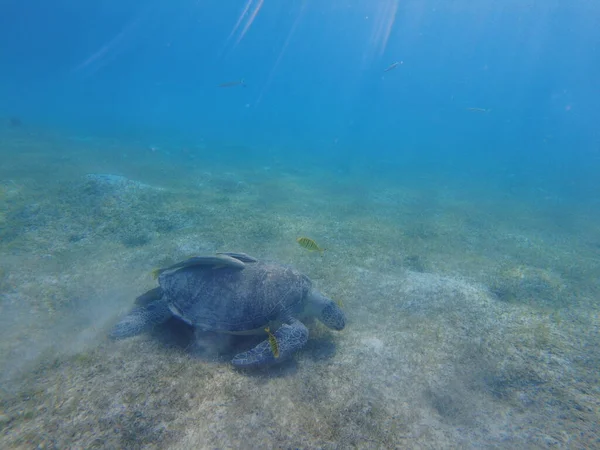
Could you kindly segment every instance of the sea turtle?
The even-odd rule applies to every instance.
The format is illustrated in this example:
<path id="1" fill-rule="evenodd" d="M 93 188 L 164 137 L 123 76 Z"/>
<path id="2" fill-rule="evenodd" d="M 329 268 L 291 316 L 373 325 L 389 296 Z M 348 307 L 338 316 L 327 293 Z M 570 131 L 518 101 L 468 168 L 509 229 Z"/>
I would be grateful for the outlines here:
<path id="1" fill-rule="evenodd" d="M 111 331 L 111 336 L 118 339 L 136 335 L 157 324 L 165 322 L 171 317 L 175 317 L 194 327 L 197 337 L 206 332 L 233 334 L 254 334 L 258 332 L 267 333 L 268 337 L 253 348 L 234 356 L 232 364 L 237 367 L 248 367 L 265 365 L 286 359 L 305 345 L 308 339 L 308 330 L 298 317 L 314 316 L 331 329 L 340 330 L 346 325 L 343 311 L 333 301 L 314 289 L 309 278 L 291 267 L 259 261 L 243 253 L 221 253 L 214 256 L 202 256 L 191 258 L 164 269 L 157 270 L 159 286 L 145 293 L 136 300 L 138 306 L 131 310 Z"/>

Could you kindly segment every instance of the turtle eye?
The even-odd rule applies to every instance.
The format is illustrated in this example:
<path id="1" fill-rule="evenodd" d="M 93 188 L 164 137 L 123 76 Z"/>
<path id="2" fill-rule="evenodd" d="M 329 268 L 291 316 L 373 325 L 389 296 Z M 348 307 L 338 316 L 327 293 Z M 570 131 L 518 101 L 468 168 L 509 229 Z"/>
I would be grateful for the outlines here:
<path id="1" fill-rule="evenodd" d="M 344 314 L 341 309 L 337 307 L 335 303 L 331 302 L 330 304 L 325 307 L 322 311 L 321 316 L 321 320 L 324 324 L 330 328 L 337 330 L 342 330 L 345 326 L 345 318 Z"/>

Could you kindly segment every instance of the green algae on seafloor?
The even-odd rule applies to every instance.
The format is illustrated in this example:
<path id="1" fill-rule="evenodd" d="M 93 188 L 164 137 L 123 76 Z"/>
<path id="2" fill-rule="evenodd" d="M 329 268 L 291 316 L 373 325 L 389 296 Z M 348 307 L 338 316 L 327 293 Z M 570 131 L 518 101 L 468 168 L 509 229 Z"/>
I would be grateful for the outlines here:
<path id="1" fill-rule="evenodd" d="M 520 265 L 514 266 L 506 266 L 500 270 L 491 283 L 491 289 L 493 293 L 497 295 L 500 300 L 515 303 L 522 303 L 534 305 L 544 305 L 558 307 L 564 306 L 562 295 L 565 289 L 565 283 L 559 276 L 548 270 L 539 268 Z"/>
<path id="2" fill-rule="evenodd" d="M 573 296 L 595 298 L 598 266 L 594 259 L 597 249 L 561 253 L 555 246 L 528 238 L 514 238 L 505 232 L 528 217 L 504 214 L 512 223 L 486 219 L 474 209 L 486 209 L 476 202 L 446 215 L 447 201 L 402 203 L 389 208 L 376 206 L 365 191 L 362 209 L 355 198 L 329 198 L 331 207 L 319 209 L 320 185 L 297 178 L 276 180 L 277 192 L 256 194 L 252 182 L 239 189 L 219 187 L 217 182 L 183 192 L 137 192 L 130 196 L 78 191 L 79 182 L 72 181 L 62 198 L 50 182 L 47 197 L 6 203 L 6 229 L 14 230 L 15 241 L 7 243 L 2 233 L 3 250 L 20 248 L 23 255 L 9 281 L 36 314 L 54 309 L 57 323 L 68 323 L 69 315 L 81 311 L 68 303 L 73 286 L 88 292 L 95 286 L 102 292 L 106 285 L 151 284 L 146 271 L 161 258 L 170 258 L 169 264 L 200 249 L 233 248 L 269 256 L 302 266 L 336 297 L 347 299 L 354 319 L 350 330 L 334 339 L 319 327 L 311 331 L 313 349 L 300 355 L 297 365 L 286 371 L 246 376 L 192 358 L 177 348 L 151 338 L 118 349 L 97 337 L 98 348 L 32 370 L 23 378 L 31 387 L 3 400 L 2 446 L 77 446 L 88 448 L 176 445 L 187 436 L 190 444 L 223 445 L 223 439 L 254 444 L 264 440 L 279 446 L 346 447 L 460 446 L 456 431 L 472 442 L 498 444 L 486 431 L 491 426 L 520 447 L 534 447 L 553 434 L 559 444 L 594 442 L 598 411 L 588 394 L 597 377 L 598 346 L 586 330 L 598 325 L 597 317 L 574 325 L 571 314 L 557 315 L 557 305 L 567 311 Z M 306 228 L 335 246 L 335 259 L 308 258 L 293 245 L 293 239 Z M 453 282 L 432 275 L 443 271 L 486 281 L 496 296 L 465 295 L 477 290 L 472 284 L 456 291 Z M 361 346 L 361 338 L 385 326 L 382 350 Z M 488 406 L 492 414 L 469 415 L 479 404 L 469 405 L 467 397 Z M 72 263 L 51 267 L 56 256 L 45 258 L 50 249 Z M 577 242 L 578 236 L 565 236 L 565 247 Z M 20 331 L 33 335 L 27 324 L 19 322 Z M 50 280 L 61 286 L 41 289 Z M 434 288 L 419 295 L 417 286 Z M 535 431 L 519 436 L 518 428 Z M 87 250 L 84 258 L 73 249 Z M 480 428 L 484 437 L 472 438 Z M 402 288 L 413 279 L 411 290 Z"/>

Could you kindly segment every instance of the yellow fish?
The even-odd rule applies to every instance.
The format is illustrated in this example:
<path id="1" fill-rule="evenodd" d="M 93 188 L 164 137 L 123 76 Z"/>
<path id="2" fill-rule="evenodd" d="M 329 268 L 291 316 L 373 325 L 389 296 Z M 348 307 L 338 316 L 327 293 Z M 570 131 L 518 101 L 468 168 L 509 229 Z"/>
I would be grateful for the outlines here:
<path id="1" fill-rule="evenodd" d="M 270 332 L 270 328 L 266 326 L 265 331 L 267 332 L 268 336 L 268 340 L 272 351 L 275 358 L 279 358 L 279 346 L 277 341 L 274 335 Z"/>
<path id="2" fill-rule="evenodd" d="M 165 270 L 161 268 L 156 268 L 151 271 L 151 274 L 153 279 L 157 279 L 160 274 Z"/>
<path id="3" fill-rule="evenodd" d="M 317 243 L 313 240 L 307 237 L 300 237 L 296 239 L 300 246 L 310 251 L 316 251 L 323 252 L 327 249 L 323 249 L 319 247 Z"/>

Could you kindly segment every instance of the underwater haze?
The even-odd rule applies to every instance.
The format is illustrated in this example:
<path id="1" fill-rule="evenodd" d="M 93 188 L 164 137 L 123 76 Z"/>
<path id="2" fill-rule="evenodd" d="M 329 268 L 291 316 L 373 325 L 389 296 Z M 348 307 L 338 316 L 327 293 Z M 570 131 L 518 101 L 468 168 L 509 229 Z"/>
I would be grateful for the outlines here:
<path id="1" fill-rule="evenodd" d="M 101 2 L 4 0 L 0 4 L 0 448 L 164 449 L 235 448 L 375 449 L 390 448 L 600 448 L 600 32 L 600 5 L 593 1 L 265 0 L 106 0 Z M 240 355 L 258 355 L 256 367 L 242 367 Z M 194 311 L 208 303 L 221 306 L 206 317 Z M 173 289 L 171 281 L 190 276 L 186 286 Z M 260 283 L 235 284 L 259 273 Z"/>

